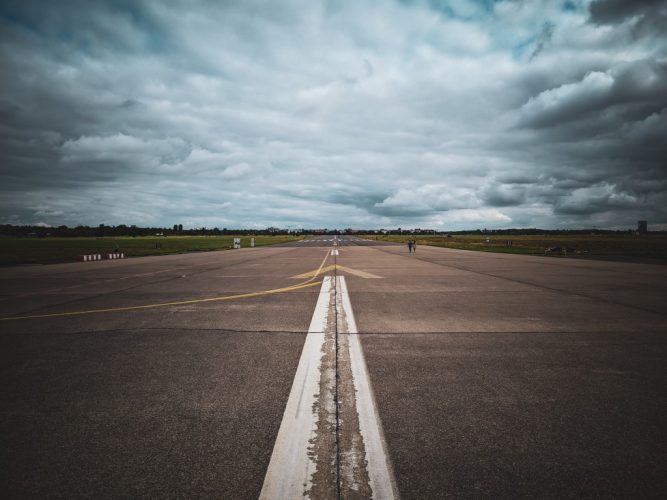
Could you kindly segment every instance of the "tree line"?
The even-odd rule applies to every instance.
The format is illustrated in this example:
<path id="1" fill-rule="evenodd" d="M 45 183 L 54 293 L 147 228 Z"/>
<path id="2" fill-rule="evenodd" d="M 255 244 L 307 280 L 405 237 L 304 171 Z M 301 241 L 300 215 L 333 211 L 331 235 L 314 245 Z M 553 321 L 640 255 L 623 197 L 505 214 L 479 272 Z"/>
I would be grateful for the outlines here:
<path id="1" fill-rule="evenodd" d="M 114 225 L 83 226 L 69 227 L 65 225 L 54 227 L 47 226 L 17 225 L 6 224 L 0 226 L 0 236 L 41 237 L 76 237 L 139 236 L 176 236 L 181 235 L 196 236 L 241 235 L 285 235 L 297 232 L 293 230 L 272 227 L 261 229 L 196 228 L 184 229 L 182 224 L 175 224 L 171 227 L 141 227 L 134 225 Z M 375 229 L 328 229 L 310 229 L 298 230 L 299 234 L 339 235 L 344 234 L 377 234 L 408 235 L 412 234 L 431 235 L 464 235 L 479 234 L 502 235 L 539 235 L 614 234 L 633 232 L 635 230 L 574 229 L 561 229 L 549 230 L 537 228 L 483 229 L 459 231 L 438 231 L 431 229 L 389 229 L 380 231 Z M 650 231 L 654 233 L 665 233 L 658 231 Z"/>
<path id="2" fill-rule="evenodd" d="M 26 225 L 0 225 L 0 235 L 5 236 L 40 237 L 87 237 L 128 236 L 170 236 L 183 235 L 193 236 L 244 235 L 288 234 L 288 230 L 283 230 L 275 228 L 269 228 L 261 230 L 217 228 L 200 228 L 184 229 L 181 223 L 170 227 L 141 227 L 134 225 L 129 226 L 121 224 L 116 226 L 101 224 L 97 226 L 83 226 L 69 227 L 65 225 L 50 227 Z"/>

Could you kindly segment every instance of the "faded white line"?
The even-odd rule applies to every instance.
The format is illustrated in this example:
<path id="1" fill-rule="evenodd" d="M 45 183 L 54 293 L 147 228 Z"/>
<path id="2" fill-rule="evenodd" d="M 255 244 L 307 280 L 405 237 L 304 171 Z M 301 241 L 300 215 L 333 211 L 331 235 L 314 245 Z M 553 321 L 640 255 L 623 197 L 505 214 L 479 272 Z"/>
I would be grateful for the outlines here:
<path id="1" fill-rule="evenodd" d="M 302 498 L 311 485 L 311 479 L 317 465 L 308 455 L 310 442 L 316 435 L 318 414 L 314 410 L 318 399 L 321 374 L 321 349 L 324 342 L 329 311 L 330 295 L 332 281 L 331 277 L 324 277 L 319 296 L 304 345 L 291 390 L 259 499 L 293 499 Z"/>
<path id="2" fill-rule="evenodd" d="M 349 336 L 350 359 L 352 374 L 356 391 L 356 406 L 359 418 L 359 425 L 363 440 L 366 454 L 367 466 L 372 494 L 374 499 L 396 499 L 398 495 L 387 452 L 386 442 L 383 437 L 382 428 L 369 379 L 368 372 L 360 342 L 357 328 L 346 283 L 344 276 L 337 276 L 337 291 L 341 296 L 342 307 Z"/>
<path id="3" fill-rule="evenodd" d="M 273 451 L 260 496 L 261 499 L 332 498 L 337 495 L 346 498 L 350 495 L 355 498 L 396 499 L 398 495 L 359 337 L 345 277 L 337 276 L 335 283 L 332 277 L 324 278 Z"/>

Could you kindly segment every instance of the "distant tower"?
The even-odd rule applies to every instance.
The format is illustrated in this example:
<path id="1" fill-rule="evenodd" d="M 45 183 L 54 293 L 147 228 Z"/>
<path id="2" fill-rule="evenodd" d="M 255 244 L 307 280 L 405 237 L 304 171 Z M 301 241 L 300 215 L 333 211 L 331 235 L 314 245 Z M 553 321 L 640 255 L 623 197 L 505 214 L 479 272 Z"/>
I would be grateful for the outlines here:
<path id="1" fill-rule="evenodd" d="M 645 220 L 640 220 L 639 222 L 638 220 L 638 225 L 637 232 L 641 234 L 644 234 L 648 232 L 647 223 L 647 221 Z"/>

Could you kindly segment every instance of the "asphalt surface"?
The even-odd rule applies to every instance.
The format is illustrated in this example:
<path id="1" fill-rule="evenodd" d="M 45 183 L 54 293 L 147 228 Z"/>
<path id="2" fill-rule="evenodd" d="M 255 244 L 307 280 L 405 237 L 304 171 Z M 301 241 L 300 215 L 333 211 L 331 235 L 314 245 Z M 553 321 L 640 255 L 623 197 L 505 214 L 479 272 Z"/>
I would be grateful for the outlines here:
<path id="1" fill-rule="evenodd" d="M 341 251 L 340 262 L 386 277 L 381 280 L 348 279 L 362 342 L 402 498 L 660 498 L 665 493 L 665 388 L 667 381 L 665 366 L 667 320 L 664 301 L 667 296 L 667 269 L 657 266 L 469 252 L 421 247 L 410 256 L 405 248 L 364 248 L 348 254 Z"/>
<path id="2" fill-rule="evenodd" d="M 8 498 L 90 498 L 145 497 L 255 498 L 259 495 L 319 289 L 318 285 L 267 295 L 139 309 L 122 308 L 251 293 L 283 288 L 303 281 L 291 277 L 317 268 L 336 242 L 339 264 L 380 278 L 345 273 L 398 490 L 403 498 L 573 498 L 586 497 L 657 498 L 665 495 L 666 331 L 667 267 L 651 265 L 504 255 L 421 247 L 411 256 L 404 246 L 362 241 L 356 238 L 323 236 L 285 246 L 134 259 L 0 269 L 0 317 L 52 314 L 119 308 L 112 312 L 0 321 L 0 407 L 1 491 Z"/>
<path id="3" fill-rule="evenodd" d="M 315 287 L 291 292 L 236 301 L 179 305 L 174 307 L 4 322 L 0 323 L 0 441 L 3 497 L 117 498 L 121 497 L 186 498 L 256 498 L 259 493 L 319 289 Z M 147 304 L 260 291 L 289 285 L 289 276 L 308 268 L 317 268 L 327 251 L 270 248 L 9 269 L 1 270 L 0 315 L 50 313 Z"/>

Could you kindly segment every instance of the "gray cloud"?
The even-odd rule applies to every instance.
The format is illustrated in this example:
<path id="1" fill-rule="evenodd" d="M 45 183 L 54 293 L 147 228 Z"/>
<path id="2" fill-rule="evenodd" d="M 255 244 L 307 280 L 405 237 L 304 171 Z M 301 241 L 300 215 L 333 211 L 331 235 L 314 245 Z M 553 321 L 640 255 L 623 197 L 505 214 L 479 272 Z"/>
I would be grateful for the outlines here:
<path id="1" fill-rule="evenodd" d="M 49 224 L 110 223 L 205 226 L 408 227 L 460 228 L 535 225 L 550 227 L 600 225 L 625 228 L 639 218 L 666 225 L 667 44 L 658 27 L 666 2 L 514 2 L 391 2 L 379 12 L 370 2 L 303 2 L 295 0 L 270 5 L 262 2 L 2 2 L 0 18 L 0 221 Z"/>
<path id="2" fill-rule="evenodd" d="M 586 126 L 601 125 L 605 123 L 615 126 L 631 121 L 641 120 L 667 106 L 667 63 L 655 63 L 651 61 L 641 60 L 616 66 L 605 72 L 594 71 L 586 75 L 581 81 L 565 84 L 557 88 L 547 90 L 532 98 L 521 107 L 521 125 L 531 127 L 546 127 L 564 125 L 576 120 L 584 119 L 593 113 L 597 114 L 594 123 Z"/>
<path id="3" fill-rule="evenodd" d="M 591 20 L 596 23 L 605 24 L 610 24 L 622 22 L 628 18 L 633 17 L 646 18 L 656 15 L 664 15 L 666 5 L 664 0 L 634 0 L 630 2 L 623 0 L 594 0 L 590 5 Z"/>
<path id="4" fill-rule="evenodd" d="M 487 204 L 497 207 L 518 206 L 524 202 L 526 198 L 526 191 L 525 186 L 512 184 L 502 184 L 495 182 L 484 191 L 484 199 Z"/>
<path id="5" fill-rule="evenodd" d="M 635 39 L 658 36 L 664 36 L 665 25 L 667 24 L 667 2 L 663 0 L 635 0 L 631 1 L 615 0 L 595 0 L 590 5 L 590 18 L 592 22 L 601 25 L 611 25 L 623 23 L 629 25 L 629 34 Z"/>
<path id="6" fill-rule="evenodd" d="M 605 183 L 586 187 L 578 188 L 559 199 L 556 205 L 556 212 L 564 214 L 573 214 L 577 215 L 618 210 L 637 208 L 642 201 L 638 198 L 620 190 L 616 186 Z"/>

